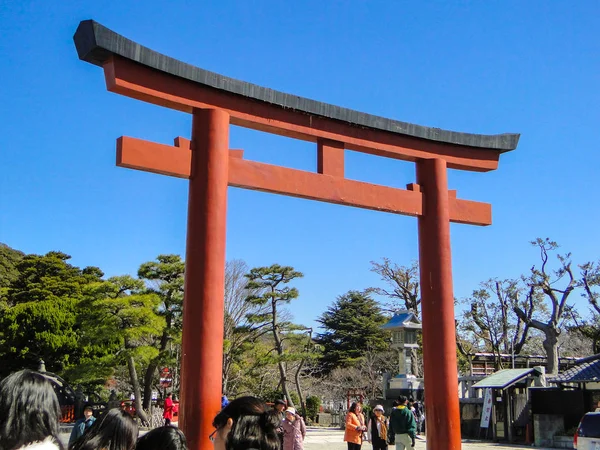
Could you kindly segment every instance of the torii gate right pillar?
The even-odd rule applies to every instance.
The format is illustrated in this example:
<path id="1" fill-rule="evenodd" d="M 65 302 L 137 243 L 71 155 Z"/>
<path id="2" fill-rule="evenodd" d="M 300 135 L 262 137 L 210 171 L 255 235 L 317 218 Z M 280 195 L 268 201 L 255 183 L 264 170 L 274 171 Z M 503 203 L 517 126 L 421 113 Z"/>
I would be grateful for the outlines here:
<path id="1" fill-rule="evenodd" d="M 423 214 L 418 218 L 420 271 L 424 373 L 427 411 L 426 418 L 427 450 L 439 449 L 457 450 L 461 448 L 460 420 L 458 390 L 454 304 L 451 261 L 449 199 L 447 181 L 447 165 L 444 159 L 424 159 L 417 162 L 417 180 L 424 198 Z M 427 402 L 427 398 L 436 400 Z"/>

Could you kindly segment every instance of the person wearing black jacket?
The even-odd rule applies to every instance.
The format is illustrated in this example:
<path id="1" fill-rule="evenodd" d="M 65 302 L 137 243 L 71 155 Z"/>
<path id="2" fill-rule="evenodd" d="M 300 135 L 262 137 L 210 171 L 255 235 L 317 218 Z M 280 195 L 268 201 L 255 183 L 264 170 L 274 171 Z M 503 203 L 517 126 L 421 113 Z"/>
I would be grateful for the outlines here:
<path id="1" fill-rule="evenodd" d="M 388 442 L 388 424 L 387 419 L 384 414 L 384 409 L 382 405 L 377 405 L 373 410 L 373 414 L 368 423 L 368 438 L 372 445 L 374 450 L 387 450 Z"/>

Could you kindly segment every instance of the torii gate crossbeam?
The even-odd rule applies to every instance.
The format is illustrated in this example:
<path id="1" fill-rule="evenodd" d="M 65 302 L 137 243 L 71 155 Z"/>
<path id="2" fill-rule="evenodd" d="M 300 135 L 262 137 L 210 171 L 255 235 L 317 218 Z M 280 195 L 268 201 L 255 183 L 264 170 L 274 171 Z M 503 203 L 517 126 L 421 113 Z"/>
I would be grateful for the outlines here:
<path id="1" fill-rule="evenodd" d="M 238 187 L 417 217 L 418 223 L 425 387 L 427 395 L 427 449 L 456 449 L 461 447 L 449 222 L 479 225 L 491 225 L 491 205 L 460 199 L 447 185 L 447 168 L 486 172 L 497 168 L 500 154 L 517 148 L 519 134 L 507 134 L 491 136 L 452 132 L 382 118 L 294 96 L 225 77 L 181 62 L 148 49 L 90 20 L 81 22 L 74 37 L 79 58 L 103 67 L 108 91 L 193 114 L 191 140 L 176 137 L 174 147 L 122 136 L 117 142 L 117 165 L 188 179 L 189 188 L 182 356 L 182 381 L 180 425 L 185 433 L 191 450 L 211 449 L 208 437 L 212 431 L 212 420 L 220 407 L 223 343 L 223 311 L 227 192 L 228 186 Z M 245 160 L 242 151 L 229 149 L 229 124 L 242 126 L 316 143 L 317 173 L 303 171 Z M 350 150 L 414 162 L 416 166 L 416 181 L 404 190 L 346 179 L 344 175 L 344 150 Z"/>

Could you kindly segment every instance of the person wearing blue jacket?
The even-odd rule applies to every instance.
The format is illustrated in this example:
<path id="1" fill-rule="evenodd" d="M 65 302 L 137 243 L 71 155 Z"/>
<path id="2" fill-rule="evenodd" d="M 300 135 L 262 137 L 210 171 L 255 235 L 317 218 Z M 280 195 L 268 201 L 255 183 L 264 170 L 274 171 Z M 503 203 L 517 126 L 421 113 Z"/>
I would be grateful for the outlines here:
<path id="1" fill-rule="evenodd" d="M 84 417 L 76 421 L 71 433 L 68 444 L 69 448 L 77 440 L 84 435 L 85 431 L 93 425 L 96 419 L 93 415 L 93 406 L 87 403 L 84 407 Z"/>

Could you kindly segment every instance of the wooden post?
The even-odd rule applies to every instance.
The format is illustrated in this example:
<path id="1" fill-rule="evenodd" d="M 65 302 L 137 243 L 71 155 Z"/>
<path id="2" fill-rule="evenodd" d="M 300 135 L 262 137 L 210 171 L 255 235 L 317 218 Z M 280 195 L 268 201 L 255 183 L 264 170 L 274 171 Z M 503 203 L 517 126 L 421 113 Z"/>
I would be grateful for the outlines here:
<path id="1" fill-rule="evenodd" d="M 189 186 L 183 329 L 182 342 L 181 397 L 180 425 L 187 438 L 189 450 L 196 450 L 212 448 L 209 436 L 213 430 L 212 421 L 220 409 L 221 397 L 224 318 L 224 288 L 226 221 L 229 151 L 229 115 L 220 109 L 194 110 L 193 116 L 191 172 Z"/>
<path id="2" fill-rule="evenodd" d="M 420 274 L 422 301 L 424 380 L 428 404 L 426 419 L 427 450 L 461 450 L 461 443 L 455 325 L 450 242 L 449 197 L 447 183 L 447 171 L 446 162 L 441 159 L 428 159 L 417 162 L 417 181 L 423 193 L 423 215 L 418 218 L 419 238 Z"/>

